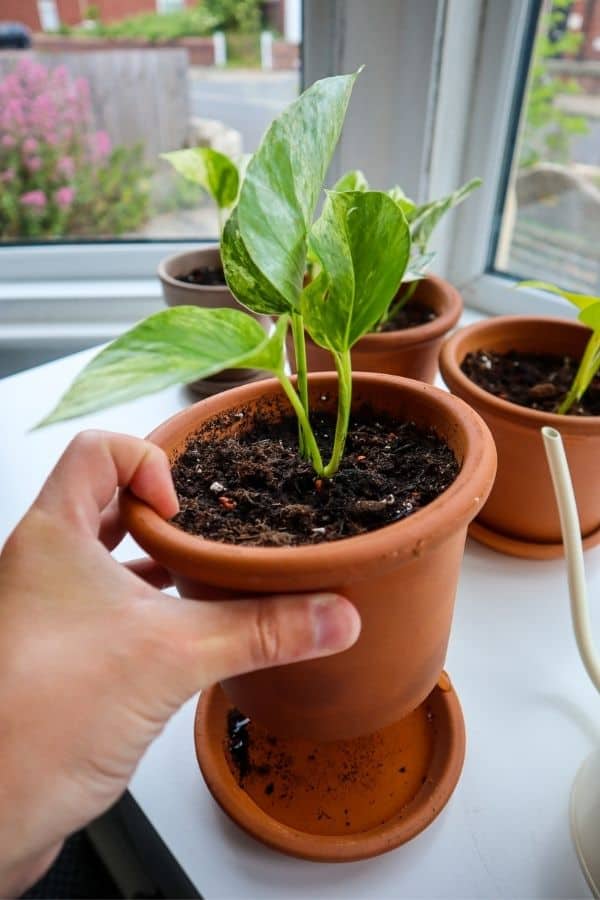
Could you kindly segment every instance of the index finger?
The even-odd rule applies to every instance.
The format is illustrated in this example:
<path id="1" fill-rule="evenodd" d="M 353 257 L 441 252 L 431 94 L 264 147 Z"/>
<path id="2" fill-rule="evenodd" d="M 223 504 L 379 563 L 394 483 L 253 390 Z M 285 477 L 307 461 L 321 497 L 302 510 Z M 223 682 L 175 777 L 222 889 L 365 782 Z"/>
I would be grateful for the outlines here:
<path id="1" fill-rule="evenodd" d="M 118 487 L 126 487 L 163 517 L 169 518 L 177 513 L 179 506 L 172 480 L 167 456 L 162 449 L 145 440 L 117 433 L 90 430 L 79 434 L 70 443 L 43 487 L 34 505 L 53 515 L 59 516 L 96 537 L 99 533 L 101 512 L 109 503 Z"/>

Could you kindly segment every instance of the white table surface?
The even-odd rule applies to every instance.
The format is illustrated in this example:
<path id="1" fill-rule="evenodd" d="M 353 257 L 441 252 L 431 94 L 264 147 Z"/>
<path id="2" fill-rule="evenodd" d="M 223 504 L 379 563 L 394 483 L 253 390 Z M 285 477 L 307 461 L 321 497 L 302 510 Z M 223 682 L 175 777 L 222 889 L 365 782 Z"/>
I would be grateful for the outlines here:
<path id="1" fill-rule="evenodd" d="M 207 898 L 413 898 L 590 897 L 569 834 L 568 806 L 571 783 L 581 762 L 600 742 L 600 699 L 587 680 L 572 637 L 564 562 L 529 562 L 502 556 L 469 541 L 467 546 L 458 593 L 447 666 L 464 708 L 468 742 L 464 772 L 448 807 L 424 833 L 407 845 L 374 860 L 340 865 L 316 864 L 284 857 L 247 837 L 218 810 L 205 786 L 195 761 L 192 726 L 196 700 L 190 701 L 173 719 L 145 755 L 130 785 L 135 799 L 195 886 Z M 143 435 L 189 401 L 185 389 L 175 389 L 108 411 L 32 433 L 27 430 L 46 413 L 91 353 L 87 351 L 0 381 L 0 403 L 5 423 L 0 441 L 0 543 L 21 516 L 70 438 L 82 428 L 97 427 Z M 585 554 L 592 602 L 600 592 L 600 547 Z M 116 554 L 121 558 L 130 557 L 134 551 L 129 538 Z M 595 634 L 600 645 L 600 622 L 596 615 Z"/>

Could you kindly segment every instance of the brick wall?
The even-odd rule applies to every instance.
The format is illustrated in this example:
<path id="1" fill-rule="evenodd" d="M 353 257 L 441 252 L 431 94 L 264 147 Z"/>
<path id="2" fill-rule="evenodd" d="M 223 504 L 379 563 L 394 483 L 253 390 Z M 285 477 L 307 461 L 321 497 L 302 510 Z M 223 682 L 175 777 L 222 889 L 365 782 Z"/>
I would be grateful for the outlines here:
<path id="1" fill-rule="evenodd" d="M 156 0 L 94 0 L 95 5 L 100 9 L 100 18 L 104 21 L 117 21 L 135 14 L 143 12 L 157 12 L 157 6 Z M 184 5 L 188 7 L 194 6 L 195 0 L 184 0 Z"/>
<path id="2" fill-rule="evenodd" d="M 118 20 L 142 12 L 156 12 L 156 0 L 88 0 L 55 0 L 58 13 L 61 23 L 72 26 L 79 24 L 87 6 L 92 4 L 98 7 L 101 19 L 105 21 Z M 22 22 L 34 31 L 39 31 L 41 27 L 36 0 L 0 0 L 0 20 Z M 196 0 L 184 0 L 185 6 L 193 6 Z"/>
<path id="3" fill-rule="evenodd" d="M 584 33 L 584 39 L 577 54 L 577 58 L 583 60 L 600 60 L 600 0 L 574 0 L 569 12 L 568 20 L 572 30 L 576 33 Z"/>
<path id="4" fill-rule="evenodd" d="M 0 8 L 0 20 L 4 21 L 21 22 L 34 31 L 39 29 L 40 25 L 39 17 L 37 9 L 37 4 L 32 0 L 2 0 Z"/>
<path id="5" fill-rule="evenodd" d="M 273 43 L 273 68 L 277 70 L 300 69 L 300 49 L 297 44 L 281 40 L 275 40 Z"/>
<path id="6" fill-rule="evenodd" d="M 151 43 L 142 39 L 128 38 L 119 38 L 107 39 L 38 34 L 34 36 L 33 45 L 34 49 L 42 52 L 59 54 L 71 52 L 80 52 L 104 50 L 108 51 L 128 49 L 154 49 L 164 47 L 178 48 L 186 49 L 189 65 L 206 66 L 214 65 L 214 44 L 211 37 L 183 38 L 172 41 L 167 44 Z"/>

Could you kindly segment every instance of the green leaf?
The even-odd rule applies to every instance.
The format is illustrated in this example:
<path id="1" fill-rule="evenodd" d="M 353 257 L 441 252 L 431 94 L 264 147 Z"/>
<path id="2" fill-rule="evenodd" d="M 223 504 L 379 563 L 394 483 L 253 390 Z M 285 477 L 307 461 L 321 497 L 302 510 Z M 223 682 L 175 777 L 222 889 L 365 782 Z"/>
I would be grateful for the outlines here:
<path id="1" fill-rule="evenodd" d="M 284 370 L 284 341 L 288 318 L 282 316 L 270 338 L 254 319 L 241 311 L 180 306 L 153 314 L 103 349 L 81 372 L 54 409 L 37 427 L 86 414 L 156 392 L 172 385 L 188 382 L 213 375 L 226 368 L 254 367 L 276 374 Z"/>
<path id="2" fill-rule="evenodd" d="M 234 259 L 249 258 L 258 272 L 272 285 L 273 292 L 284 299 L 288 312 L 298 311 L 305 270 L 308 236 L 326 172 L 339 137 L 356 74 L 323 79 L 308 89 L 272 123 L 248 165 L 238 200 L 236 229 L 225 229 L 223 243 L 235 239 L 237 246 L 230 255 L 225 245 L 225 254 Z M 233 272 L 230 265 L 228 279 L 232 292 L 238 297 L 241 292 Z"/>
<path id="3" fill-rule="evenodd" d="M 350 170 L 341 177 L 336 183 L 333 188 L 333 192 L 361 191 L 361 192 L 369 190 L 368 182 L 364 174 L 361 170 Z"/>
<path id="4" fill-rule="evenodd" d="M 475 177 L 450 194 L 446 196 L 416 208 L 410 220 L 412 240 L 421 251 L 425 252 L 433 230 L 446 213 L 460 204 L 469 196 L 471 192 L 480 186 L 482 182 L 480 178 Z"/>
<path id="5" fill-rule="evenodd" d="M 426 276 L 427 270 L 435 257 L 435 252 L 413 255 L 409 262 L 407 269 L 402 280 L 405 283 L 422 279 Z"/>
<path id="6" fill-rule="evenodd" d="M 580 400 L 600 367 L 600 297 L 591 295 L 584 295 L 564 290 L 551 283 L 537 280 L 526 280 L 514 285 L 518 288 L 531 287 L 557 294 L 573 304 L 580 310 L 578 318 L 582 323 L 592 329 L 593 333 L 590 337 L 569 391 L 567 395 L 558 408 L 560 415 L 568 412 L 574 402 Z"/>
<path id="7" fill-rule="evenodd" d="M 400 208 L 405 215 L 409 224 L 418 207 L 411 199 L 407 197 L 403 190 L 399 185 L 395 185 L 387 192 L 388 194 Z"/>
<path id="8" fill-rule="evenodd" d="M 177 172 L 190 181 L 201 186 L 207 190 L 219 208 L 223 209 L 231 206 L 237 198 L 240 180 L 237 167 L 227 156 L 209 147 L 197 147 L 199 148 L 185 149 L 161 154 L 161 157 L 170 162 Z"/>
<path id="9" fill-rule="evenodd" d="M 526 280 L 520 282 L 515 285 L 517 288 L 528 287 L 539 289 L 554 293 L 562 297 L 574 305 L 581 310 L 585 309 L 591 305 L 600 302 L 599 296 L 581 294 L 567 291 L 551 283 L 537 280 Z"/>
<path id="10" fill-rule="evenodd" d="M 596 298 L 596 301 L 581 309 L 581 311 L 578 317 L 579 321 L 589 327 L 595 332 L 600 332 L 600 298 Z"/>
<path id="11" fill-rule="evenodd" d="M 302 312 L 306 329 L 317 344 L 334 352 L 345 352 L 376 324 L 395 295 L 404 276 L 410 253 L 410 233 L 405 217 L 394 201 L 384 192 L 358 192 L 328 193 L 322 214 L 311 231 L 311 247 L 318 258 L 324 273 L 319 282 L 302 293 Z"/>
<path id="12" fill-rule="evenodd" d="M 241 155 L 238 161 L 238 172 L 239 180 L 238 195 L 244 180 L 247 168 L 251 159 L 253 154 L 249 153 L 245 153 Z M 238 198 L 236 195 L 236 201 Z"/>
<path id="13" fill-rule="evenodd" d="M 238 301 L 248 308 L 259 314 L 279 316 L 289 311 L 288 301 L 281 295 L 254 263 L 249 254 L 240 232 L 238 217 L 238 206 L 233 211 L 226 223 L 221 242 L 221 259 L 227 284 Z"/>

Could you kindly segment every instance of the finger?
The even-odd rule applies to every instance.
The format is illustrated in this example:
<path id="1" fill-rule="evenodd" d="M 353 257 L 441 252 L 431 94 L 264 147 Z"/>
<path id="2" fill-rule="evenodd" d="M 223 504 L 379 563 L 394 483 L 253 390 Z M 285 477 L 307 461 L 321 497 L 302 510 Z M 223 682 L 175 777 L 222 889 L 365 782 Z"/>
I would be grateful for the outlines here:
<path id="1" fill-rule="evenodd" d="M 165 453 L 155 445 L 145 440 L 115 433 L 98 431 L 87 431 L 79 434 L 69 445 L 45 484 L 34 504 L 51 514 L 60 516 L 97 537 L 100 526 L 100 514 L 109 503 L 118 487 L 128 487 L 160 515 L 168 519 L 178 511 L 178 500 L 173 486 L 168 460 Z"/>
<path id="2" fill-rule="evenodd" d="M 171 575 L 168 570 L 150 558 L 142 558 L 124 563 L 124 567 L 147 583 L 161 590 L 173 585 L 173 580 Z"/>
<path id="3" fill-rule="evenodd" d="M 197 691 L 225 678 L 259 669 L 337 653 L 351 646 L 360 634 L 360 617 L 353 605 L 346 599 L 334 594 L 320 594 L 213 602 L 186 600 L 165 604 L 162 597 L 160 626 L 151 614 L 146 632 L 150 640 L 159 641 L 163 651 L 160 655 L 168 659 L 178 700 L 182 702 Z M 152 655 L 157 658 L 160 648 Z"/>
<path id="4" fill-rule="evenodd" d="M 121 521 L 118 496 L 116 492 L 108 505 L 102 512 L 100 516 L 100 522 L 98 538 L 103 545 L 109 550 L 113 550 L 121 541 L 125 535 L 126 529 Z"/>

